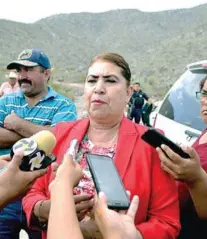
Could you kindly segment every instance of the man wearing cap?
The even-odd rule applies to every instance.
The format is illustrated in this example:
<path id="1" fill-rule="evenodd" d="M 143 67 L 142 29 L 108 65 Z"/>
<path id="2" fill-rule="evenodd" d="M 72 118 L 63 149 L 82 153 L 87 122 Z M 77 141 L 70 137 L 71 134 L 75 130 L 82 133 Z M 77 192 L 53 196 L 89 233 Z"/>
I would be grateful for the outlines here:
<path id="1" fill-rule="evenodd" d="M 14 93 L 19 91 L 19 86 L 17 80 L 18 77 L 16 72 L 12 71 L 10 71 L 10 72 L 6 77 L 8 81 L 3 83 L 2 84 L 0 88 L 0 96 L 6 95 L 7 94 Z"/>
<path id="2" fill-rule="evenodd" d="M 51 72 L 50 70 L 51 66 L 48 58 L 40 49 L 27 49 L 20 54 L 17 60 L 10 63 L 7 67 L 8 70 L 16 69 L 18 73 L 18 82 L 20 89 L 19 93 L 14 93 L 0 98 L 0 155 L 9 154 L 12 146 L 12 145 L 20 139 L 29 137 L 42 130 L 52 130 L 52 128 L 56 123 L 66 121 L 71 121 L 77 118 L 76 108 L 74 104 L 70 99 L 55 92 L 48 84 Z M 22 209 L 21 200 L 14 203 L 10 204 L 0 212 L 0 239 L 15 239 L 19 238 L 19 230 L 24 229 L 29 233 L 29 238 L 33 238 L 37 239 L 41 237 L 39 232 L 35 232 L 27 228 L 25 215 Z"/>

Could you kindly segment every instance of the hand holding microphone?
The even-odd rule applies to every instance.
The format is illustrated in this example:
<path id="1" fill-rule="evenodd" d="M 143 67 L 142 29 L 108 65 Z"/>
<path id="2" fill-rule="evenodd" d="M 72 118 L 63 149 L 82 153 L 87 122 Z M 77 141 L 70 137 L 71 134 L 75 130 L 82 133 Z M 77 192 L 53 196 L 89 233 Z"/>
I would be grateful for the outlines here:
<path id="1" fill-rule="evenodd" d="M 4 208 L 3 207 L 10 202 L 11 202 L 19 197 L 24 195 L 31 187 L 37 178 L 42 176 L 46 173 L 46 169 L 43 169 L 36 171 L 25 172 L 19 169 L 19 167 L 22 161 L 23 154 L 23 150 L 17 150 L 12 158 L 12 159 L 2 171 L 0 175 L 0 198 L 1 196 L 0 204 L 0 208 Z"/>
<path id="2" fill-rule="evenodd" d="M 24 151 L 24 155 L 22 161 L 20 165 L 20 169 L 23 171 L 32 171 L 42 169 L 47 167 L 56 159 L 54 155 L 52 154 L 51 153 L 56 144 L 56 139 L 54 135 L 50 131 L 44 130 L 35 134 L 29 138 L 24 138 L 16 142 L 13 146 L 11 152 L 11 157 L 13 157 L 14 153 L 20 149 L 22 147 Z"/>

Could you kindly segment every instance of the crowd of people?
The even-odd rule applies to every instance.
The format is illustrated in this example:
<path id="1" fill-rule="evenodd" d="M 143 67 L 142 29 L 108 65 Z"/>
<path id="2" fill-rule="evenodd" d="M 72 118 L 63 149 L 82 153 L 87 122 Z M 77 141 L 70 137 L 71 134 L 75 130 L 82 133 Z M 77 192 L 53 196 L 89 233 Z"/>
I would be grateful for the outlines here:
<path id="1" fill-rule="evenodd" d="M 19 88 L 18 92 L 9 94 L 3 93 L 0 99 L 0 168 L 0 239 L 19 238 L 20 229 L 25 229 L 30 238 L 59 238 L 64 239 L 68 238 L 141 239 L 183 239 L 196 238 L 196 233 L 203 227 L 201 238 L 206 238 L 205 221 L 207 217 L 207 210 L 206 197 L 207 193 L 206 154 L 206 129 L 191 148 L 183 146 L 183 150 L 190 155 L 188 159 L 182 158 L 165 145 L 155 149 L 142 140 L 141 135 L 150 127 L 148 114 L 152 106 L 152 100 L 141 89 L 140 83 L 135 83 L 132 88 L 130 67 L 121 55 L 114 53 L 103 53 L 94 57 L 89 65 L 84 88 L 84 101 L 87 112 L 87 118 L 77 120 L 76 106 L 70 99 L 55 92 L 48 84 L 51 74 L 51 64 L 46 54 L 38 49 L 26 50 L 22 52 L 16 60 L 8 64 L 7 69 L 16 74 L 16 78 Z M 86 160 L 87 153 L 109 156 L 114 162 L 131 201 L 129 209 L 125 211 L 115 211 L 107 208 L 107 198 L 103 191 L 97 194 Z M 56 138 L 56 145 L 53 151 L 57 161 L 46 169 L 27 172 L 21 171 L 19 167 L 24 153 L 24 149 L 19 149 L 11 159 L 10 152 L 13 144 L 22 138 L 26 138 L 45 129 L 51 131 Z M 201 114 L 203 121 L 207 124 L 207 77 L 200 82 L 200 91 L 196 93 L 201 105 Z M 75 137 L 79 144 L 75 162 L 67 152 L 69 144 Z M 127 105 L 129 114 L 123 116 Z M 143 124 L 139 124 L 141 117 Z"/>

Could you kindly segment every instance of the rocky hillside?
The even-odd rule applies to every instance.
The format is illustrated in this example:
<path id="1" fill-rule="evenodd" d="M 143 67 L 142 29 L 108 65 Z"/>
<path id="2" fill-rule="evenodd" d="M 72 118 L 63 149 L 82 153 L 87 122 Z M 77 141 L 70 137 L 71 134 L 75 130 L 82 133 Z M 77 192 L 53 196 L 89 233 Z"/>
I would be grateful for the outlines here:
<path id="1" fill-rule="evenodd" d="M 194 8 L 149 13 L 132 9 L 126 10 L 116 10 L 103 13 L 92 13 L 62 14 L 56 15 L 43 19 L 32 24 L 27 24 L 4 20 L 0 20 L 0 43 L 1 47 L 0 56 L 0 76 L 4 81 L 5 69 L 6 64 L 15 58 L 24 48 L 40 48 L 48 54 L 55 69 L 54 74 L 55 80 L 70 82 L 83 82 L 87 67 L 92 57 L 97 54 L 104 51 L 110 51 L 122 54 L 130 64 L 133 75 L 133 80 L 140 81 L 148 92 L 157 96 L 163 95 L 169 87 L 183 71 L 186 64 L 199 60 L 207 59 L 207 20 L 206 16 L 207 10 L 207 3 Z"/>

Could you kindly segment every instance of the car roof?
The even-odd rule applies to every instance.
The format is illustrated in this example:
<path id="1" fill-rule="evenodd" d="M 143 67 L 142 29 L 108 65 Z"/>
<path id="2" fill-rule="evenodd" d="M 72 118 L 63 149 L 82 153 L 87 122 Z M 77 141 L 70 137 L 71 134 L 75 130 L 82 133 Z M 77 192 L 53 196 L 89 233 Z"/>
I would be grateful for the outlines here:
<path id="1" fill-rule="evenodd" d="M 207 70 L 207 60 L 203 60 L 201 61 L 200 61 L 188 64 L 186 67 L 186 69 L 190 70 L 191 71 L 197 73 L 195 72 L 199 73 L 203 73 L 205 72 L 206 74 Z M 200 71 L 202 72 L 199 72 Z"/>
<path id="2" fill-rule="evenodd" d="M 187 65 L 186 68 L 190 68 L 191 66 L 200 65 L 207 64 L 207 60 L 201 60 L 203 61 L 194 62 Z"/>

